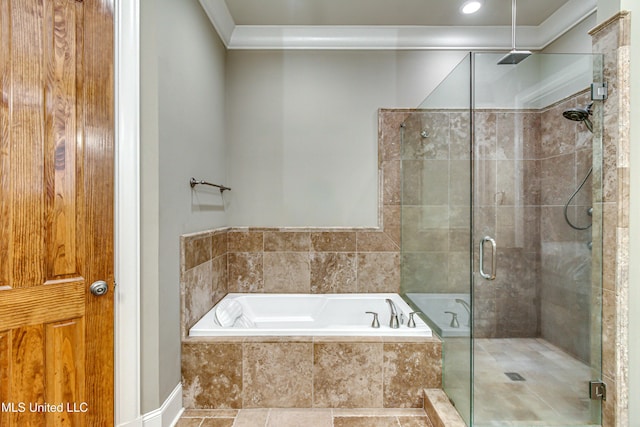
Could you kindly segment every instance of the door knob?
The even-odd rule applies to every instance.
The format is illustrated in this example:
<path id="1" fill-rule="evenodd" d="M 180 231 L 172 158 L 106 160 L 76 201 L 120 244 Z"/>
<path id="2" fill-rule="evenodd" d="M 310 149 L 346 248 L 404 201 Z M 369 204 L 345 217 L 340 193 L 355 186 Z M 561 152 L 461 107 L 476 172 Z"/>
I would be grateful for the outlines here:
<path id="1" fill-rule="evenodd" d="M 108 289 L 108 286 L 106 282 L 101 280 L 102 281 L 97 281 L 93 283 L 90 287 L 90 291 L 93 295 L 97 296 L 101 296 L 107 293 Z"/>

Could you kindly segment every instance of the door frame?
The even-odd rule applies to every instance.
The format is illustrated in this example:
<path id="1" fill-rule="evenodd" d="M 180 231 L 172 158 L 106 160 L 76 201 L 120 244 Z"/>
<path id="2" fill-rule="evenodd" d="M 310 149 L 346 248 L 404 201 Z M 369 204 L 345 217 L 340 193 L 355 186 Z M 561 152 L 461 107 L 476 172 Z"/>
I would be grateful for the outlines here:
<path id="1" fill-rule="evenodd" d="M 115 246 L 115 329 L 114 334 L 115 356 L 115 425 L 142 425 L 141 409 L 140 308 L 140 168 L 139 160 L 140 142 L 140 50 L 139 45 L 140 23 L 140 0 L 115 0 L 114 22 L 115 52 L 114 64 L 115 170 L 114 242 Z"/>

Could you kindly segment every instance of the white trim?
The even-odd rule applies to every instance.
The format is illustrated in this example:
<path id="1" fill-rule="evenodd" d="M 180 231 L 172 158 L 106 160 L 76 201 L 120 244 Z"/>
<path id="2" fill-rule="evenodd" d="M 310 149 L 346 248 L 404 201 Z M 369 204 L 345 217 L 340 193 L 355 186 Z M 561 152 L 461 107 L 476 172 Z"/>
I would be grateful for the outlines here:
<path id="1" fill-rule="evenodd" d="M 236 26 L 236 25 L 232 17 L 224 0 L 199 0 L 200 3 L 222 40 L 225 46 L 229 46 L 232 35 Z"/>
<path id="2" fill-rule="evenodd" d="M 390 50 L 423 49 L 438 50 L 504 50 L 511 49 L 511 28 L 507 26 L 284 26 L 236 25 L 228 9 L 224 0 L 199 0 L 201 4 L 226 47 L 230 49 L 363 49 Z M 546 20 L 538 26 L 521 26 L 517 28 L 517 45 L 518 49 L 541 50 L 596 11 L 597 7 L 597 0 L 570 0 Z"/>
<path id="3" fill-rule="evenodd" d="M 184 410 L 182 406 L 182 385 L 179 383 L 165 401 L 161 407 L 143 416 L 142 423 L 144 427 L 165 427 L 174 426 L 178 421 Z"/>
<path id="4" fill-rule="evenodd" d="M 140 59 L 139 42 L 139 29 L 140 23 L 139 0 L 115 0 L 115 57 L 114 61 L 115 95 L 115 270 L 116 287 L 115 292 L 115 397 L 115 425 L 125 425 L 140 418 L 140 398 L 141 394 L 140 373 L 140 211 L 139 120 L 139 89 L 140 85 L 139 66 Z"/>
<path id="5" fill-rule="evenodd" d="M 174 389 L 164 402 L 161 407 L 155 410 L 124 423 L 117 425 L 120 427 L 170 427 L 175 425 L 184 411 L 182 404 L 182 385 L 179 383 Z"/>

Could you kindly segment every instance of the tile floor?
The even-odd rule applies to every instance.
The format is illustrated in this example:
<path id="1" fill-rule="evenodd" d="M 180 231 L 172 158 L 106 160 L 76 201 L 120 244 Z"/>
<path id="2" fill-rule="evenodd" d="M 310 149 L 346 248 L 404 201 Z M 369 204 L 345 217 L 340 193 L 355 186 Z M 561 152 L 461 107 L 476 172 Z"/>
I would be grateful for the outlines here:
<path id="1" fill-rule="evenodd" d="M 175 427 L 433 427 L 423 409 L 302 409 L 294 408 L 290 409 L 272 408 L 269 409 L 213 410 L 186 410 Z"/>
<path id="2" fill-rule="evenodd" d="M 591 425 L 591 401 L 588 392 L 588 382 L 591 378 L 591 372 L 588 366 L 543 339 L 528 338 L 524 339 L 476 339 L 474 355 L 475 392 L 474 413 L 475 427 L 501 426 L 584 426 Z M 523 377 L 525 381 L 512 381 L 504 372 L 516 372 Z"/>

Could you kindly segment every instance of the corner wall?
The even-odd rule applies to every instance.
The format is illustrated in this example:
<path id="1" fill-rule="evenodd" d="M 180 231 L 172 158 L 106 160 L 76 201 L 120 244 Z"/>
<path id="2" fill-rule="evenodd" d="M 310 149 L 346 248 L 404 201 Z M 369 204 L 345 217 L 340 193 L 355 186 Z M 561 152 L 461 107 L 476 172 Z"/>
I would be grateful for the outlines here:
<path id="1" fill-rule="evenodd" d="M 198 1 L 141 0 L 141 117 L 142 244 L 141 315 L 142 390 L 141 409 L 143 413 L 157 409 L 180 381 L 180 314 L 179 275 L 180 269 L 179 236 L 185 233 L 226 225 L 226 217 L 220 192 L 203 188 L 191 189 L 188 183 L 190 176 L 222 184 L 226 184 L 224 89 L 225 50 Z"/>

